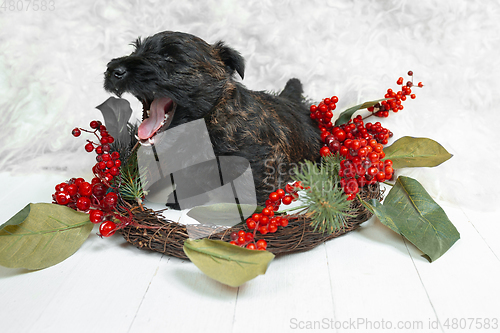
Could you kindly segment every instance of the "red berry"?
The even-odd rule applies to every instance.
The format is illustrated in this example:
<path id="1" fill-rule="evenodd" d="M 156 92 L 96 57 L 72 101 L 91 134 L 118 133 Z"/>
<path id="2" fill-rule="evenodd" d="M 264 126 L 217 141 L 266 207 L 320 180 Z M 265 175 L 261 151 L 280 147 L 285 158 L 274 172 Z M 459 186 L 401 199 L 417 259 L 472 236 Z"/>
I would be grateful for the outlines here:
<path id="1" fill-rule="evenodd" d="M 238 233 L 234 232 L 233 231 L 230 235 L 230 239 L 233 241 L 236 241 L 237 240 L 239 236 L 238 237 Z"/>
<path id="2" fill-rule="evenodd" d="M 367 173 L 368 175 L 373 177 L 374 176 L 379 172 L 378 168 L 374 167 L 370 167 L 369 169 L 368 167 Z"/>
<path id="3" fill-rule="evenodd" d="M 404 80 L 403 77 L 399 77 L 398 81 L 397 79 L 397 84 L 400 85 L 402 85 Z"/>
<path id="4" fill-rule="evenodd" d="M 413 76 L 413 72 L 412 71 L 408 71 L 407 75 L 408 73 L 408 76 Z"/>
<path id="5" fill-rule="evenodd" d="M 66 186 L 66 192 L 72 197 L 76 195 L 78 191 L 78 186 L 74 184 L 73 184 Z"/>
<path id="6" fill-rule="evenodd" d="M 93 129 L 97 129 L 95 128 L 99 127 L 99 123 L 96 121 L 94 120 L 90 122 L 90 127 Z"/>
<path id="7" fill-rule="evenodd" d="M 283 196 L 282 202 L 284 205 L 288 205 L 291 204 L 292 200 L 293 202 L 293 197 L 289 195 L 288 195 L 284 197 Z"/>
<path id="8" fill-rule="evenodd" d="M 96 146 L 95 152 L 98 154 L 103 154 L 102 146 L 98 146 L 97 148 Z"/>
<path id="9" fill-rule="evenodd" d="M 279 221 L 281 226 L 284 227 L 285 227 L 289 224 L 289 220 L 287 218 L 281 217 Z"/>
<path id="10" fill-rule="evenodd" d="M 422 88 L 423 87 L 423 83 L 421 82 L 419 82 L 418 85 L 418 87 Z"/>
<path id="11" fill-rule="evenodd" d="M 261 218 L 261 215 L 257 213 L 256 213 L 252 215 L 252 219 L 256 222 L 259 222 Z"/>
<path id="12" fill-rule="evenodd" d="M 114 222 L 110 221 L 104 221 L 100 226 L 99 231 L 102 237 L 109 237 L 113 235 L 115 233 L 116 229 L 116 225 Z"/>
<path id="13" fill-rule="evenodd" d="M 284 190 L 282 189 L 278 189 L 276 192 L 279 196 L 280 199 L 284 197 L 286 194 Z"/>
<path id="14" fill-rule="evenodd" d="M 89 143 L 86 144 L 85 147 L 84 147 L 87 152 L 91 152 L 95 149 L 94 148 L 93 144 L 89 142 Z"/>
<path id="15" fill-rule="evenodd" d="M 56 192 L 60 192 L 65 190 L 65 188 L 69 185 L 65 183 L 61 183 L 57 185 L 56 186 L 55 188 Z"/>
<path id="16" fill-rule="evenodd" d="M 235 241 L 240 245 L 241 245 L 245 243 L 245 237 L 243 236 L 239 236 L 237 240 Z"/>
<path id="17" fill-rule="evenodd" d="M 343 142 L 346 138 L 346 132 L 342 130 L 340 130 L 333 133 L 334 138 L 340 142 Z"/>
<path id="18" fill-rule="evenodd" d="M 56 193 L 55 198 L 56 202 L 61 205 L 67 205 L 70 201 L 71 198 L 69 194 L 68 193 L 64 191 L 65 192 L 60 192 Z"/>
<path id="19" fill-rule="evenodd" d="M 80 184 L 78 191 L 81 196 L 87 196 L 87 197 L 91 195 L 92 193 L 92 186 L 91 184 L 87 182 L 84 182 Z"/>
<path id="20" fill-rule="evenodd" d="M 369 154 L 368 157 L 369 158 L 372 163 L 373 161 L 373 163 L 378 161 L 379 159 L 379 154 L 375 152 L 373 152 Z"/>
<path id="21" fill-rule="evenodd" d="M 117 194 L 113 192 L 109 192 L 104 198 L 104 203 L 106 207 L 112 208 L 116 206 L 118 199 L 118 198 Z"/>
<path id="22" fill-rule="evenodd" d="M 254 234 L 250 232 L 246 232 L 244 238 L 245 236 L 245 241 L 252 241 L 254 237 L 253 235 Z"/>
<path id="23" fill-rule="evenodd" d="M 250 243 L 245 247 L 248 249 L 252 250 L 256 250 L 256 245 L 254 243 Z"/>
<path id="24" fill-rule="evenodd" d="M 243 230 L 239 230 L 241 231 L 238 231 L 238 236 L 240 237 L 244 237 L 246 234 L 247 233 Z"/>
<path id="25" fill-rule="evenodd" d="M 121 161 L 118 159 L 114 161 L 116 162 L 114 163 L 117 168 L 119 168 L 121 165 Z"/>
<path id="26" fill-rule="evenodd" d="M 385 173 L 382 171 L 381 171 L 377 173 L 376 177 L 379 182 L 381 182 L 385 181 L 386 177 Z"/>
<path id="27" fill-rule="evenodd" d="M 331 154 L 330 149 L 326 146 L 325 146 L 320 149 L 320 155 L 323 157 L 325 157 Z"/>
<path id="28" fill-rule="evenodd" d="M 256 245 L 258 249 L 262 249 L 261 248 L 265 250 L 267 247 L 267 243 L 266 241 L 261 239 L 256 242 Z"/>
<path id="29" fill-rule="evenodd" d="M 251 230 L 255 229 L 256 225 L 256 223 L 253 219 L 249 218 L 246 221 L 247 227 Z"/>
<path id="30" fill-rule="evenodd" d="M 269 207 L 264 208 L 261 213 L 262 215 L 266 216 L 270 216 L 274 215 L 273 207 L 267 206 Z"/>
<path id="31" fill-rule="evenodd" d="M 331 103 L 337 103 L 338 101 L 338 97 L 337 96 L 333 96 L 332 98 L 331 96 Z"/>
<path id="32" fill-rule="evenodd" d="M 268 229 L 267 226 L 262 226 L 260 227 L 259 228 L 259 232 L 264 235 L 268 233 Z"/>
<path id="33" fill-rule="evenodd" d="M 72 131 L 72 135 L 75 137 L 77 137 L 81 135 L 81 132 L 79 128 L 74 128 Z"/>
<path id="34" fill-rule="evenodd" d="M 91 222 L 96 224 L 101 222 L 104 216 L 104 213 L 100 210 L 96 209 L 92 209 L 89 214 L 89 218 Z"/>
<path id="35" fill-rule="evenodd" d="M 76 203 L 76 207 L 81 211 L 86 211 L 90 208 L 91 202 L 89 198 L 87 197 L 83 197 L 83 196 L 79 198 Z"/>
<path id="36" fill-rule="evenodd" d="M 344 192 L 347 194 L 354 194 L 358 193 L 359 189 L 357 181 L 353 178 L 349 180 L 344 188 Z"/>

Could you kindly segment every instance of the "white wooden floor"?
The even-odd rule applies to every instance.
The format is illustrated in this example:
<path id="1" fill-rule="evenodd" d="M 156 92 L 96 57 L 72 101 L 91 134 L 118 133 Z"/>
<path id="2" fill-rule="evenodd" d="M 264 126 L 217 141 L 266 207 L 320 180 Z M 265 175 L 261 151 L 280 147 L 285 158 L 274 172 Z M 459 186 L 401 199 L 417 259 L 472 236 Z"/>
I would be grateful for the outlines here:
<path id="1" fill-rule="evenodd" d="M 367 222 L 358 230 L 322 245 L 308 252 L 280 257 L 274 260 L 266 273 L 238 288 L 227 287 L 208 278 L 189 262 L 138 249 L 128 244 L 119 235 L 102 240 L 93 233 L 76 254 L 58 265 L 39 271 L 29 271 L 0 267 L 0 332 L 263 332 L 314 331 L 339 332 L 462 332 L 500 332 L 500 225 L 497 212 L 482 212 L 466 210 L 444 203 L 440 203 L 461 234 L 461 238 L 447 254 L 431 264 L 421 257 L 417 249 L 374 219 Z M 4 222 L 29 202 L 49 202 L 55 184 L 68 179 L 67 175 L 53 174 L 15 176 L 0 172 L 1 196 L 0 224 Z"/>

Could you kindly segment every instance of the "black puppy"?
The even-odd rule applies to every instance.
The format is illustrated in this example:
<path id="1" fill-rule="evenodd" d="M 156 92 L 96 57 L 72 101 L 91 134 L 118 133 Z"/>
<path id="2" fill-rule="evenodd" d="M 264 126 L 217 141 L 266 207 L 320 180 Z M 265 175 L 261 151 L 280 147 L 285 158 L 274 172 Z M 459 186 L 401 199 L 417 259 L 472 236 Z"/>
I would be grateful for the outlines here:
<path id="1" fill-rule="evenodd" d="M 296 79 L 289 80 L 284 89 L 279 95 L 249 90 L 234 80 L 234 73 L 244 76 L 244 60 L 241 55 L 221 42 L 211 45 L 199 38 L 189 34 L 166 31 L 135 42 L 135 50 L 131 55 L 111 60 L 107 67 L 104 86 L 107 91 L 120 95 L 128 91 L 143 103 L 143 120 L 138 130 L 138 138 L 142 141 L 152 141 L 157 133 L 184 123 L 204 118 L 215 154 L 219 156 L 240 156 L 246 158 L 251 164 L 256 190 L 258 204 L 263 205 L 269 193 L 285 186 L 290 179 L 292 168 L 304 160 L 316 161 L 319 157 L 320 141 L 320 132 L 309 116 L 308 108 L 303 102 L 301 82 Z"/>

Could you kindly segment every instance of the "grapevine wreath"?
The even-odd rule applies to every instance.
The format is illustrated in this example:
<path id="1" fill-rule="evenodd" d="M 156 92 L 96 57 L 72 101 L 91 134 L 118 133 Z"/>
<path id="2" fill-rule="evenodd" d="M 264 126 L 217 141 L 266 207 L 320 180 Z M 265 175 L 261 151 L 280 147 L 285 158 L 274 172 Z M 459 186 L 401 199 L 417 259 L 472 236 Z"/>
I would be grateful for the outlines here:
<path id="1" fill-rule="evenodd" d="M 95 176 L 89 183 L 80 177 L 56 185 L 52 203 L 29 204 L 0 227 L 0 264 L 7 267 L 21 267 L 29 269 L 42 269 L 56 264 L 72 255 L 88 237 L 95 224 L 99 224 L 99 235 L 106 238 L 118 232 L 128 242 L 139 248 L 155 251 L 183 259 L 189 259 L 207 275 L 225 284 L 237 286 L 265 272 L 271 260 L 277 255 L 309 250 L 324 242 L 353 230 L 375 214 L 383 224 L 405 237 L 423 252 L 428 261 L 434 261 L 447 251 L 461 236 L 441 208 L 415 179 L 402 176 L 395 178 L 395 169 L 407 167 L 434 167 L 452 157 L 439 143 L 427 138 L 402 137 L 387 147 L 393 133 L 378 122 L 369 122 L 369 118 L 385 118 L 402 110 L 405 100 L 417 98 L 412 89 L 424 87 L 422 83 L 413 84 L 413 71 L 407 73 L 411 79 L 405 83 L 402 76 L 397 81 L 399 90 L 388 89 L 383 99 L 367 102 L 350 108 L 340 113 L 333 123 L 338 98 L 334 96 L 310 107 L 310 118 L 316 121 L 321 132 L 322 147 L 320 151 L 321 163 L 306 161 L 295 169 L 293 182 L 269 194 L 265 207 L 260 207 L 244 221 L 232 227 L 200 224 L 193 228 L 167 219 L 159 212 L 143 206 L 143 199 L 147 194 L 142 185 L 137 160 L 137 141 L 133 139 L 137 128 L 128 122 L 131 112 L 127 101 L 111 98 L 99 107 L 104 116 L 105 124 L 95 120 L 90 123 L 90 129 L 74 128 L 71 135 L 78 137 L 85 131 L 94 137 L 86 140 L 85 151 L 96 154 L 96 162 L 92 170 Z M 225 205 L 194 207 L 187 215 L 212 215 L 216 221 L 224 215 Z M 391 187 L 382 203 L 383 191 L 380 182 Z M 282 209 L 296 200 L 295 208 Z M 368 111 L 364 117 L 356 112 L 364 109 Z"/>

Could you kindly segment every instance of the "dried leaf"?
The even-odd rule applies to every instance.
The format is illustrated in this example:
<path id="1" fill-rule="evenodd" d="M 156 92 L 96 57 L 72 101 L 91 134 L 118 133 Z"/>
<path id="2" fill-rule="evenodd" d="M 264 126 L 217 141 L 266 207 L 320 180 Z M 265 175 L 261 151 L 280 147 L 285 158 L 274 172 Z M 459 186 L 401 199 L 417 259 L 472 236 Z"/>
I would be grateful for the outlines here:
<path id="1" fill-rule="evenodd" d="M 443 147 L 437 142 L 431 139 L 425 138 L 418 138 L 406 136 L 397 140 L 390 146 L 384 148 L 385 158 L 383 159 L 390 159 L 393 163 L 393 168 L 395 169 L 407 167 L 433 167 L 438 165 L 449 159 L 453 156 Z"/>
<path id="2" fill-rule="evenodd" d="M 72 255 L 84 243 L 94 226 L 89 220 L 88 214 L 78 212 L 68 207 L 55 204 L 41 203 L 35 204 L 31 203 L 6 222 L 0 226 L 0 265 L 11 268 L 42 269 L 57 264 Z"/>
<path id="3" fill-rule="evenodd" d="M 203 272 L 208 276 L 222 283 L 233 287 L 237 287 L 259 275 L 265 274 L 270 261 L 274 259 L 274 254 L 267 251 L 251 250 L 230 244 L 222 241 L 205 239 L 195 240 L 189 239 L 184 242 L 183 250 L 192 262 Z"/>

